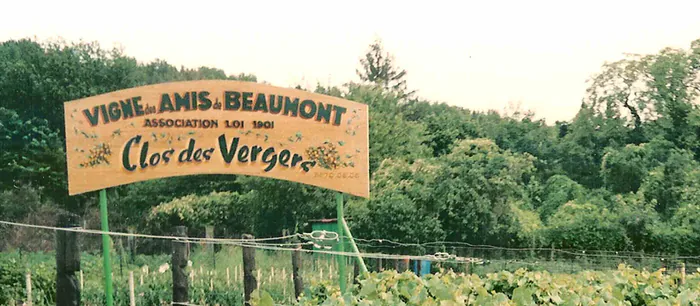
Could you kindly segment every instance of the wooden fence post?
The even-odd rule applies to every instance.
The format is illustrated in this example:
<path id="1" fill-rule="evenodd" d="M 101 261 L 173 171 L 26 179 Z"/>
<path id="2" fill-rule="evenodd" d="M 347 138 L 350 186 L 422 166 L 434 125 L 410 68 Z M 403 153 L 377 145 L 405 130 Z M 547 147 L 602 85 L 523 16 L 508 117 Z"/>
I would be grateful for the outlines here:
<path id="1" fill-rule="evenodd" d="M 135 252 L 136 254 L 135 241 L 134 236 L 128 236 L 127 239 L 127 243 L 129 251 L 129 262 L 133 264 L 135 261 Z M 128 227 L 128 231 L 129 235 L 134 233 L 134 228 L 132 227 Z"/>
<path id="2" fill-rule="evenodd" d="M 420 276 L 424 276 L 422 274 L 422 260 L 416 260 L 415 263 L 416 271 L 416 275 L 420 277 Z"/>
<path id="3" fill-rule="evenodd" d="M 128 279 L 129 285 L 129 292 L 130 306 L 136 306 L 135 293 L 134 276 L 133 271 L 129 271 L 129 281 Z"/>
<path id="4" fill-rule="evenodd" d="M 81 297 L 81 288 L 77 277 L 76 272 L 80 271 L 80 254 L 76 232 L 60 231 L 56 231 L 56 306 L 75 306 L 80 305 Z M 78 227 L 80 223 L 77 215 L 65 213 L 60 215 L 58 221 L 58 227 Z"/>
<path id="5" fill-rule="evenodd" d="M 124 277 L 123 276 L 123 257 L 124 257 L 123 238 L 121 237 L 116 238 L 118 252 L 119 260 L 119 264 L 120 276 Z"/>
<path id="6" fill-rule="evenodd" d="M 212 259 L 212 268 L 215 269 L 216 267 L 216 255 L 215 246 L 216 245 L 211 242 L 207 241 L 205 244 L 206 251 L 211 253 Z M 208 226 L 205 226 L 205 237 L 208 239 L 213 239 L 214 237 L 214 226 L 210 225 L 206 225 Z"/>
<path id="7" fill-rule="evenodd" d="M 358 279 L 360 274 L 360 270 L 359 265 L 356 261 L 354 264 L 353 275 L 353 284 L 359 284 L 359 280 Z"/>
<path id="8" fill-rule="evenodd" d="M 300 269 L 302 266 L 300 251 L 301 245 L 299 244 L 292 254 L 292 269 L 293 279 L 295 294 L 297 300 L 303 291 L 303 281 Z"/>
<path id="9" fill-rule="evenodd" d="M 283 290 L 283 295 L 285 298 L 286 300 L 286 289 L 288 280 L 286 276 L 286 270 L 283 266 L 281 274 L 282 272 L 282 274 L 280 278 L 282 280 Z"/>
<path id="10" fill-rule="evenodd" d="M 32 287 L 31 272 L 29 271 L 27 271 L 26 276 L 26 296 L 27 294 L 26 302 L 26 306 L 31 306 L 33 305 L 32 300 Z"/>
<path id="11" fill-rule="evenodd" d="M 255 249 L 251 247 L 243 246 L 243 259 L 244 293 L 244 297 L 245 305 L 250 305 L 251 296 L 253 291 L 257 288 L 257 282 L 256 278 L 254 274 L 255 268 Z M 244 239 L 253 239 L 254 237 L 249 234 L 245 234 L 241 236 Z"/>
<path id="12" fill-rule="evenodd" d="M 403 258 L 405 259 L 401 259 L 400 263 L 401 263 L 400 267 L 400 271 L 398 271 L 402 273 L 410 269 L 410 262 L 408 258 Z"/>
<path id="13" fill-rule="evenodd" d="M 188 258 L 187 249 L 187 243 L 182 241 L 174 240 L 172 243 L 172 274 L 173 286 L 172 299 L 173 303 L 189 303 L 188 286 L 188 279 L 186 274 L 186 270 Z M 175 236 L 180 237 L 187 237 L 187 230 L 185 226 L 175 226 Z"/>
<path id="14" fill-rule="evenodd" d="M 686 266 L 684 262 L 682 263 L 681 264 L 681 278 L 680 283 L 681 285 L 685 285 L 686 281 Z"/>
<path id="15" fill-rule="evenodd" d="M 554 249 L 553 244 L 550 249 L 550 261 L 554 261 Z"/>

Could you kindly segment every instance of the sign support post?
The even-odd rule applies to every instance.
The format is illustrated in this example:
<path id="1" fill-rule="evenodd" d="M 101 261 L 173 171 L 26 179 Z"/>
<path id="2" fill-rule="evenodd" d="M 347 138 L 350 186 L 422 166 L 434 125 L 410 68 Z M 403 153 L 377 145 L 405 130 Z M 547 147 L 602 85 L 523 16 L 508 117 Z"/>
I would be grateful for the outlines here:
<path id="1" fill-rule="evenodd" d="M 360 270 L 363 273 L 369 273 L 367 268 L 356 244 L 347 224 L 344 219 L 342 220 L 341 221 L 342 225 L 353 249 L 353 252 L 357 254 L 357 264 L 359 264 Z"/>
<path id="2" fill-rule="evenodd" d="M 113 306 L 113 299 L 112 274 L 110 254 L 110 245 L 109 247 L 110 238 L 108 234 L 104 233 L 102 234 L 103 254 L 104 278 L 105 282 L 106 306 Z M 106 191 L 107 190 L 103 189 L 99 191 L 100 214 L 101 220 L 101 230 L 104 232 L 109 232 L 108 223 L 107 202 Z"/>
<path id="3" fill-rule="evenodd" d="M 343 210 L 343 194 L 338 192 L 336 194 L 337 213 L 338 239 L 339 237 L 338 248 L 338 252 L 344 252 L 344 230 L 342 221 L 344 217 Z M 347 275 L 345 274 L 346 262 L 344 255 L 337 255 L 339 278 L 339 284 L 341 293 L 346 293 L 346 279 Z"/>

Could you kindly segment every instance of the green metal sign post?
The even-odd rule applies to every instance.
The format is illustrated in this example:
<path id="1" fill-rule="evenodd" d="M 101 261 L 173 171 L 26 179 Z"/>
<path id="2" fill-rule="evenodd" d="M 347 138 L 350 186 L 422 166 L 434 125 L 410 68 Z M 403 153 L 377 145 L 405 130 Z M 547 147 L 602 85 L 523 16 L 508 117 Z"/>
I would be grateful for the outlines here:
<path id="1" fill-rule="evenodd" d="M 368 270 L 361 256 L 358 248 L 350 231 L 348 226 L 344 219 L 343 219 L 338 223 L 343 225 L 345 233 L 347 236 L 351 244 L 350 244 L 353 249 L 353 252 L 357 254 L 357 262 L 360 266 L 360 271 L 363 273 L 368 273 Z"/>
<path id="2" fill-rule="evenodd" d="M 346 234 L 353 250 L 357 257 L 357 262 L 360 266 L 360 271 L 363 273 L 369 273 L 361 256 L 358 248 L 344 219 L 344 209 L 343 193 L 336 193 L 338 238 L 339 238 L 338 247 L 338 252 L 345 252 L 345 239 Z M 346 260 L 344 255 L 337 255 L 339 278 L 339 284 L 341 293 L 346 293 L 346 283 L 347 279 L 346 270 Z"/>
<path id="3" fill-rule="evenodd" d="M 113 306 L 113 297 L 112 274 L 110 254 L 110 238 L 108 234 L 102 233 L 103 255 L 104 276 L 105 282 L 106 306 Z M 104 233 L 109 231 L 108 220 L 106 189 L 102 189 L 99 193 L 100 212 L 101 220 L 101 229 Z"/>
<path id="4" fill-rule="evenodd" d="M 344 230 L 340 220 L 343 220 L 344 216 L 343 211 L 343 193 L 336 193 L 337 210 L 337 214 L 338 238 L 339 238 L 338 249 L 339 252 L 344 252 L 344 236 L 343 234 Z M 346 268 L 346 260 L 344 255 L 338 255 L 337 258 L 338 264 L 339 280 L 339 284 L 341 293 L 346 293 L 346 279 L 347 275 L 345 274 Z"/>

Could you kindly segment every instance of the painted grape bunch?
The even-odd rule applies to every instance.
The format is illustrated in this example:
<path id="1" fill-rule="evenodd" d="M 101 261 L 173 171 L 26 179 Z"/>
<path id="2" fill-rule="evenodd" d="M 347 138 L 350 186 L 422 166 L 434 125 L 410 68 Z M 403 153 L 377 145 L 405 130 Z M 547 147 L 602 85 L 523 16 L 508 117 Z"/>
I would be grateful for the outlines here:
<path id="1" fill-rule="evenodd" d="M 336 169 L 342 165 L 340 160 L 340 156 L 335 145 L 329 142 L 325 142 L 324 145 L 316 147 L 309 147 L 306 151 L 308 158 L 317 162 L 321 167 L 332 170 Z"/>
<path id="2" fill-rule="evenodd" d="M 108 156 L 111 156 L 112 152 L 109 144 L 105 143 L 101 143 L 96 145 L 89 151 L 88 160 L 85 162 L 80 164 L 81 167 L 94 167 L 104 163 L 105 164 L 109 164 Z"/>

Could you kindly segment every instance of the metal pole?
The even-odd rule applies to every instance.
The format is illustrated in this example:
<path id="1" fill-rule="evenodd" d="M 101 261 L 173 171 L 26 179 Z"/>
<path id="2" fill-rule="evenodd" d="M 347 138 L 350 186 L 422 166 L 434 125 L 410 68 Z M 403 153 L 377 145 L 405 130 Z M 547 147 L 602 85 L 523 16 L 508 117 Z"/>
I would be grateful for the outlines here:
<path id="1" fill-rule="evenodd" d="M 363 259 L 360 254 L 359 250 L 356 244 L 347 224 L 344 219 L 340 221 L 342 221 L 342 225 L 349 240 L 353 249 L 353 250 L 357 255 L 357 261 L 359 264 L 362 273 L 368 273 L 368 270 L 365 264 Z"/>
<path id="2" fill-rule="evenodd" d="M 113 300 L 112 273 L 110 255 L 110 248 L 109 246 L 110 238 L 108 234 L 102 233 L 103 254 L 103 258 L 104 274 L 105 283 L 106 305 L 109 306 L 113 306 Z M 107 201 L 106 194 L 106 190 L 102 189 L 99 193 L 100 210 L 101 222 L 101 228 L 103 232 L 109 232 L 108 224 Z"/>
<path id="3" fill-rule="evenodd" d="M 339 237 L 338 248 L 338 252 L 344 252 L 343 225 L 344 221 L 343 210 L 343 193 L 336 193 L 337 213 L 338 239 Z M 338 262 L 339 282 L 341 293 L 346 293 L 346 280 L 345 267 L 346 263 L 345 259 L 343 255 L 337 255 L 336 257 Z"/>

